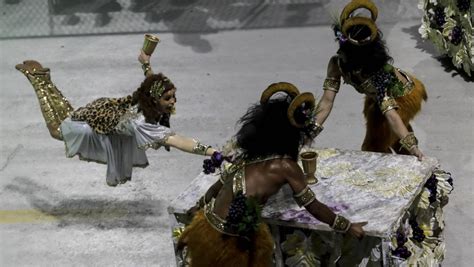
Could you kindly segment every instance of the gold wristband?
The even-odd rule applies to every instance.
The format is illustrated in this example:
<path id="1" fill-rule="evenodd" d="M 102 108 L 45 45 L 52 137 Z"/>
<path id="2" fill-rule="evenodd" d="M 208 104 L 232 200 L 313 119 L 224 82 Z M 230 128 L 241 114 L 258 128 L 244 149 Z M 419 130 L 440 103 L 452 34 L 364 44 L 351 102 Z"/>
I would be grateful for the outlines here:
<path id="1" fill-rule="evenodd" d="M 332 223 L 331 228 L 337 232 L 342 232 L 344 233 L 348 231 L 351 225 L 350 221 L 344 217 L 340 215 L 336 215 L 336 219 L 335 217 L 333 224 Z"/>
<path id="2" fill-rule="evenodd" d="M 399 141 L 402 147 L 409 151 L 413 148 L 413 147 L 418 145 L 418 141 L 413 132 L 411 132 L 409 133 Z"/>
<path id="3" fill-rule="evenodd" d="M 315 122 L 310 134 L 313 139 L 317 137 L 324 129 L 324 127 L 316 122 Z"/>
<path id="4" fill-rule="evenodd" d="M 198 141 L 194 140 L 196 143 L 192 150 L 193 153 L 197 154 L 206 155 L 207 150 L 212 147 L 208 145 L 204 145 Z"/>
<path id="5" fill-rule="evenodd" d="M 328 90 L 333 91 L 337 93 L 339 91 L 340 85 L 340 79 L 335 78 L 331 77 L 327 77 L 324 82 L 323 85 L 323 90 Z"/>
<path id="6" fill-rule="evenodd" d="M 298 193 L 293 195 L 293 197 L 299 206 L 300 207 L 304 207 L 308 205 L 316 199 L 314 193 L 309 186 L 306 186 L 302 191 Z"/>
<path id="7" fill-rule="evenodd" d="M 142 69 L 144 73 L 145 77 L 147 73 L 147 72 L 151 70 L 151 67 L 149 62 L 144 62 L 142 65 Z"/>

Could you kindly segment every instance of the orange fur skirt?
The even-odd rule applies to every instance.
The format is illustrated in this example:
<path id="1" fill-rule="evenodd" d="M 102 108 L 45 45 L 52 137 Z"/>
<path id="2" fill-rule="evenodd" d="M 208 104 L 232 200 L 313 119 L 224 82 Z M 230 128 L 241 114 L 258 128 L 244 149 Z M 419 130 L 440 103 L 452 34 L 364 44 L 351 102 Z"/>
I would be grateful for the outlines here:
<path id="1" fill-rule="evenodd" d="M 188 258 L 191 267 L 197 267 L 218 266 L 235 267 L 243 267 L 245 266 L 260 267 L 272 266 L 273 240 L 267 225 L 262 223 L 251 241 L 251 249 L 247 250 L 240 250 L 238 246 L 238 241 L 239 237 L 226 235 L 214 229 L 212 225 L 207 220 L 202 210 L 200 210 L 195 215 L 190 225 L 186 227 L 179 240 L 183 245 L 187 246 Z"/>
<path id="2" fill-rule="evenodd" d="M 380 110 L 375 99 L 366 96 L 363 113 L 366 119 L 366 135 L 362 147 L 362 151 L 384 152 L 388 153 L 391 152 L 390 147 L 395 150 L 395 152 L 403 154 L 409 154 L 409 151 L 403 151 L 398 143 L 399 139 L 391 129 L 387 120 Z M 422 102 L 427 100 L 427 94 L 424 85 L 419 80 L 412 76 L 409 76 L 414 82 L 414 87 L 410 93 L 404 96 L 394 98 L 399 106 L 397 112 L 410 133 L 413 131 L 410 122 L 421 109 Z"/>

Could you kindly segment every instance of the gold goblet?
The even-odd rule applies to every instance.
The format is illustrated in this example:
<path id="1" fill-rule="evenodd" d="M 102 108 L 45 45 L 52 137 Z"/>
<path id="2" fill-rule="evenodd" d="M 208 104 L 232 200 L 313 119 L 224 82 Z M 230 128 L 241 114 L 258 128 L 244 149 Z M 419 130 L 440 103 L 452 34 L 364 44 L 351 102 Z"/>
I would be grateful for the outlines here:
<path id="1" fill-rule="evenodd" d="M 316 171 L 318 154 L 316 152 L 312 151 L 308 151 L 300 154 L 300 157 L 302 162 L 303 168 L 306 178 L 308 184 L 314 184 L 318 182 L 318 180 L 315 175 Z"/>
<path id="2" fill-rule="evenodd" d="M 150 34 L 145 34 L 145 37 L 142 49 L 146 55 L 151 55 L 154 51 L 158 42 L 159 42 L 159 38 L 157 36 Z"/>

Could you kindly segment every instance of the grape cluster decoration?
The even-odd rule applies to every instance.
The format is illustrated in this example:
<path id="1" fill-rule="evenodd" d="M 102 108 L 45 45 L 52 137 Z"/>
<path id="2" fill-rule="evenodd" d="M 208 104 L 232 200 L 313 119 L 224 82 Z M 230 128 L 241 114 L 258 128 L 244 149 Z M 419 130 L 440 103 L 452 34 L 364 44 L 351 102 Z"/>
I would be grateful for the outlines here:
<path id="1" fill-rule="evenodd" d="M 449 37 L 452 44 L 457 45 L 461 44 L 463 32 L 462 28 L 458 25 L 456 25 L 452 30 Z"/>
<path id="2" fill-rule="evenodd" d="M 434 174 L 426 181 L 425 186 L 430 192 L 429 200 L 430 204 L 434 203 L 436 201 L 437 197 L 437 180 Z"/>
<path id="3" fill-rule="evenodd" d="M 230 205 L 227 217 L 226 218 L 226 222 L 224 225 L 225 230 L 232 233 L 236 233 L 241 236 L 245 236 L 248 237 L 254 234 L 258 227 L 260 220 L 260 210 L 259 206 L 254 198 L 245 196 L 241 190 L 235 196 Z"/>
<path id="4" fill-rule="evenodd" d="M 444 9 L 443 7 L 437 6 L 434 10 L 434 14 L 433 18 L 435 23 L 438 27 L 442 27 L 445 22 L 446 22 L 446 18 L 445 14 Z"/>
<path id="5" fill-rule="evenodd" d="M 423 231 L 419 226 L 415 218 L 409 220 L 409 223 L 411 226 L 413 234 L 413 239 L 418 242 L 422 242 L 425 238 L 425 235 Z"/>
<path id="6" fill-rule="evenodd" d="M 384 97 L 386 93 L 386 89 L 391 85 L 393 77 L 392 73 L 388 72 L 383 69 L 381 69 L 374 74 L 371 79 L 373 84 L 377 91 L 377 102 L 380 103 L 382 102 Z"/>
<path id="7" fill-rule="evenodd" d="M 407 238 L 402 232 L 398 231 L 396 236 L 397 244 L 397 248 L 394 250 L 392 250 L 392 255 L 393 255 L 400 258 L 406 259 L 410 257 L 411 255 L 411 253 L 404 244 L 409 240 Z"/>
<path id="8" fill-rule="evenodd" d="M 461 12 L 466 12 L 470 10 L 471 6 L 471 0 L 457 0 L 457 4 L 456 4 L 458 8 Z"/>
<path id="9" fill-rule="evenodd" d="M 422 24 L 419 29 L 422 38 L 430 40 L 439 51 L 451 59 L 454 66 L 460 70 L 464 71 L 469 77 L 474 71 L 473 54 L 474 40 L 472 14 L 472 0 L 420 0 L 422 3 L 418 6 L 423 10 L 424 14 L 422 20 Z"/>

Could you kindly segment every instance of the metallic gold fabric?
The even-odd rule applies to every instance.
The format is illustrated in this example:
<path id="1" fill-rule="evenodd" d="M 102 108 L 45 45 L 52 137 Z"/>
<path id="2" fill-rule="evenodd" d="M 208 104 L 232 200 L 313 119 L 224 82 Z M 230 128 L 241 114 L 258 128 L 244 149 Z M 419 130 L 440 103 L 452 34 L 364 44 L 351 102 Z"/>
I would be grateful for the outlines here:
<path id="1" fill-rule="evenodd" d="M 218 231 L 224 234 L 226 234 L 232 236 L 238 236 L 238 234 L 236 233 L 232 233 L 228 231 L 225 230 L 225 226 L 223 225 L 227 222 L 225 221 L 227 220 L 223 219 L 213 212 L 215 199 L 212 199 L 211 201 L 204 206 L 204 214 L 206 218 L 206 219 L 213 228 Z"/>
<path id="2" fill-rule="evenodd" d="M 233 184 L 233 191 L 234 195 L 238 193 L 240 190 L 245 196 L 246 191 L 245 176 L 245 166 L 243 166 L 239 169 L 238 169 L 234 175 Z"/>
<path id="3" fill-rule="evenodd" d="M 63 120 L 67 118 L 73 110 L 72 106 L 55 85 L 50 81 L 49 69 L 45 69 L 45 72 L 39 72 L 31 73 L 27 70 L 23 71 L 32 85 L 38 98 L 41 110 L 47 126 L 54 138 L 61 139 L 61 132 L 59 127 Z"/>

